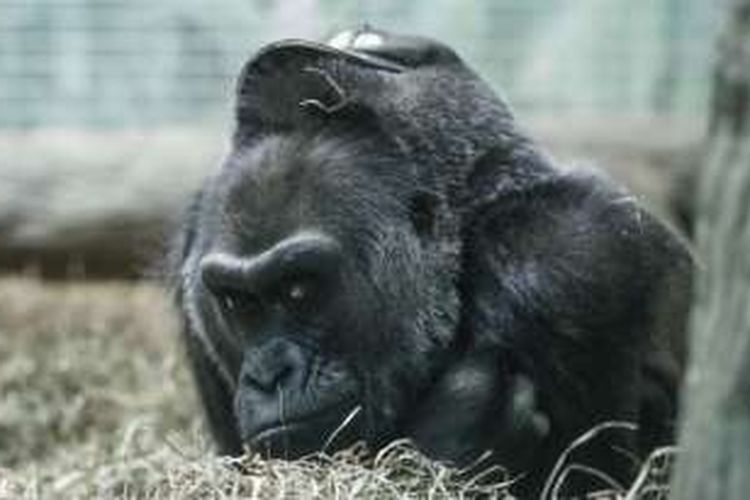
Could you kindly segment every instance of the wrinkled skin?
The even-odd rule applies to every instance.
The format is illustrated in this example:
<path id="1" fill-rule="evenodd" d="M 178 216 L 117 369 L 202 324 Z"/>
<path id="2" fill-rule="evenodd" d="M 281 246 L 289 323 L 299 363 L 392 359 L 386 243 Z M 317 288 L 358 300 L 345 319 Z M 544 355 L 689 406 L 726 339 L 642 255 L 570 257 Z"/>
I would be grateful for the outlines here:
<path id="1" fill-rule="evenodd" d="M 464 466 L 490 450 L 495 461 L 526 477 L 517 486 L 522 495 L 535 492 L 557 456 L 576 436 L 603 421 L 629 421 L 640 425 L 638 433 L 616 433 L 580 458 L 621 479 L 631 473 L 632 463 L 612 445 L 641 454 L 670 439 L 681 366 L 681 339 L 691 272 L 690 257 L 679 241 L 625 192 L 596 175 L 562 174 L 515 126 L 506 106 L 447 48 L 432 41 L 377 32 L 352 32 L 335 37 L 337 48 L 305 42 L 285 42 L 265 48 L 245 67 L 238 85 L 237 122 L 232 149 L 221 169 L 206 182 L 189 212 L 175 252 L 178 303 L 184 317 L 186 343 L 211 430 L 221 453 L 238 454 L 245 445 L 272 456 L 293 458 L 319 450 L 333 451 L 361 439 L 375 447 L 405 436 L 434 458 Z M 587 489 L 593 484 L 580 480 L 570 488 Z"/>

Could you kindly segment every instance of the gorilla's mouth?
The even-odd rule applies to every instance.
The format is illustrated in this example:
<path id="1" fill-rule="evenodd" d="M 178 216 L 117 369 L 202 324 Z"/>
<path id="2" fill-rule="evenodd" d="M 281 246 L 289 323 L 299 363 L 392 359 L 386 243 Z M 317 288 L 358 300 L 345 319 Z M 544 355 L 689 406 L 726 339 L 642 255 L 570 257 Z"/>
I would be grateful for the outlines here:
<path id="1" fill-rule="evenodd" d="M 360 406 L 348 399 L 346 402 L 318 410 L 311 414 L 301 415 L 293 419 L 276 421 L 264 426 L 245 439 L 246 444 L 254 451 L 273 457 L 293 459 L 304 455 L 322 451 L 334 451 L 353 443 L 361 433 L 357 430 L 361 427 L 359 415 Z"/>

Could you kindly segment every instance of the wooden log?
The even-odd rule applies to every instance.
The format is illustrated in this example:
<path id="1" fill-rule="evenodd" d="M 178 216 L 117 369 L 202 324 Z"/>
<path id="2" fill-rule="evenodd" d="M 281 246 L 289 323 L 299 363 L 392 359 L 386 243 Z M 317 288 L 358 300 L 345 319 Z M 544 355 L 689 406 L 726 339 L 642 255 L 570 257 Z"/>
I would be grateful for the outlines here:
<path id="1" fill-rule="evenodd" d="M 145 131 L 81 131 L 39 129 L 31 132 L 0 132 L 0 270 L 30 269 L 48 277 L 137 277 L 155 267 L 168 236 L 192 193 L 203 177 L 217 168 L 228 146 L 229 133 L 216 125 L 184 129 L 168 128 Z M 605 165 L 612 174 L 640 194 L 661 214 L 670 214 L 669 197 L 672 174 L 689 137 L 678 125 L 651 121 L 645 122 L 580 119 L 572 126 L 569 122 L 535 121 L 528 124 L 532 135 L 539 138 L 563 162 Z M 637 135 L 648 140 L 633 141 Z"/>
<path id="2" fill-rule="evenodd" d="M 156 131 L 101 131 L 39 130 L 28 132 L 3 132 L 0 137 L 0 269 L 33 269 L 46 276 L 135 276 L 141 273 L 161 247 L 168 227 L 176 220 L 187 199 L 203 177 L 219 164 L 226 142 L 219 133 L 208 133 L 204 130 L 168 129 Z"/>

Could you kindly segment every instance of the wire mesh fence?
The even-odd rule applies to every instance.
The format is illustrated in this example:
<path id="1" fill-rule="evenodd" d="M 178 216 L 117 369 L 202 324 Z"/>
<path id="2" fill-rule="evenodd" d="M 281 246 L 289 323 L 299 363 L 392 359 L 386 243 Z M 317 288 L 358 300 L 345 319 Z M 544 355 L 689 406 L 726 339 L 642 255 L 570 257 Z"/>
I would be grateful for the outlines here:
<path id="1" fill-rule="evenodd" d="M 359 0 L 0 0 L 0 129 L 48 126 L 125 127 L 211 121 L 227 116 L 234 76 L 243 62 L 262 44 L 284 36 L 323 38 L 339 29 L 366 22 L 385 29 L 429 35 L 451 44 L 499 90 L 527 114 L 669 115 L 696 116 L 703 114 L 709 85 L 712 49 L 723 0 L 527 0 Z"/>

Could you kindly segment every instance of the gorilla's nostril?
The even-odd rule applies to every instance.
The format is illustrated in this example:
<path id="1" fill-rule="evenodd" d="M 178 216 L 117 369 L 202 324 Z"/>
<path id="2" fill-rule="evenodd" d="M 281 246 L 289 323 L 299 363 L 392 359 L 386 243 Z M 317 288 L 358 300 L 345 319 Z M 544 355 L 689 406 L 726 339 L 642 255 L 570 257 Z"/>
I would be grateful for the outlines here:
<path id="1" fill-rule="evenodd" d="M 241 387 L 246 390 L 251 390 L 264 393 L 273 393 L 277 392 L 279 388 L 283 388 L 292 376 L 294 370 L 291 366 L 286 365 L 275 367 L 265 367 L 265 369 L 259 369 L 249 370 L 243 368 L 240 378 Z"/>
<path id="2" fill-rule="evenodd" d="M 295 344 L 283 338 L 273 338 L 266 341 L 259 346 L 248 349 L 245 353 L 239 377 L 240 390 L 247 391 L 252 393 L 275 394 L 280 389 L 288 389 L 295 386 L 304 384 L 304 374 L 308 368 L 309 360 Z"/>

